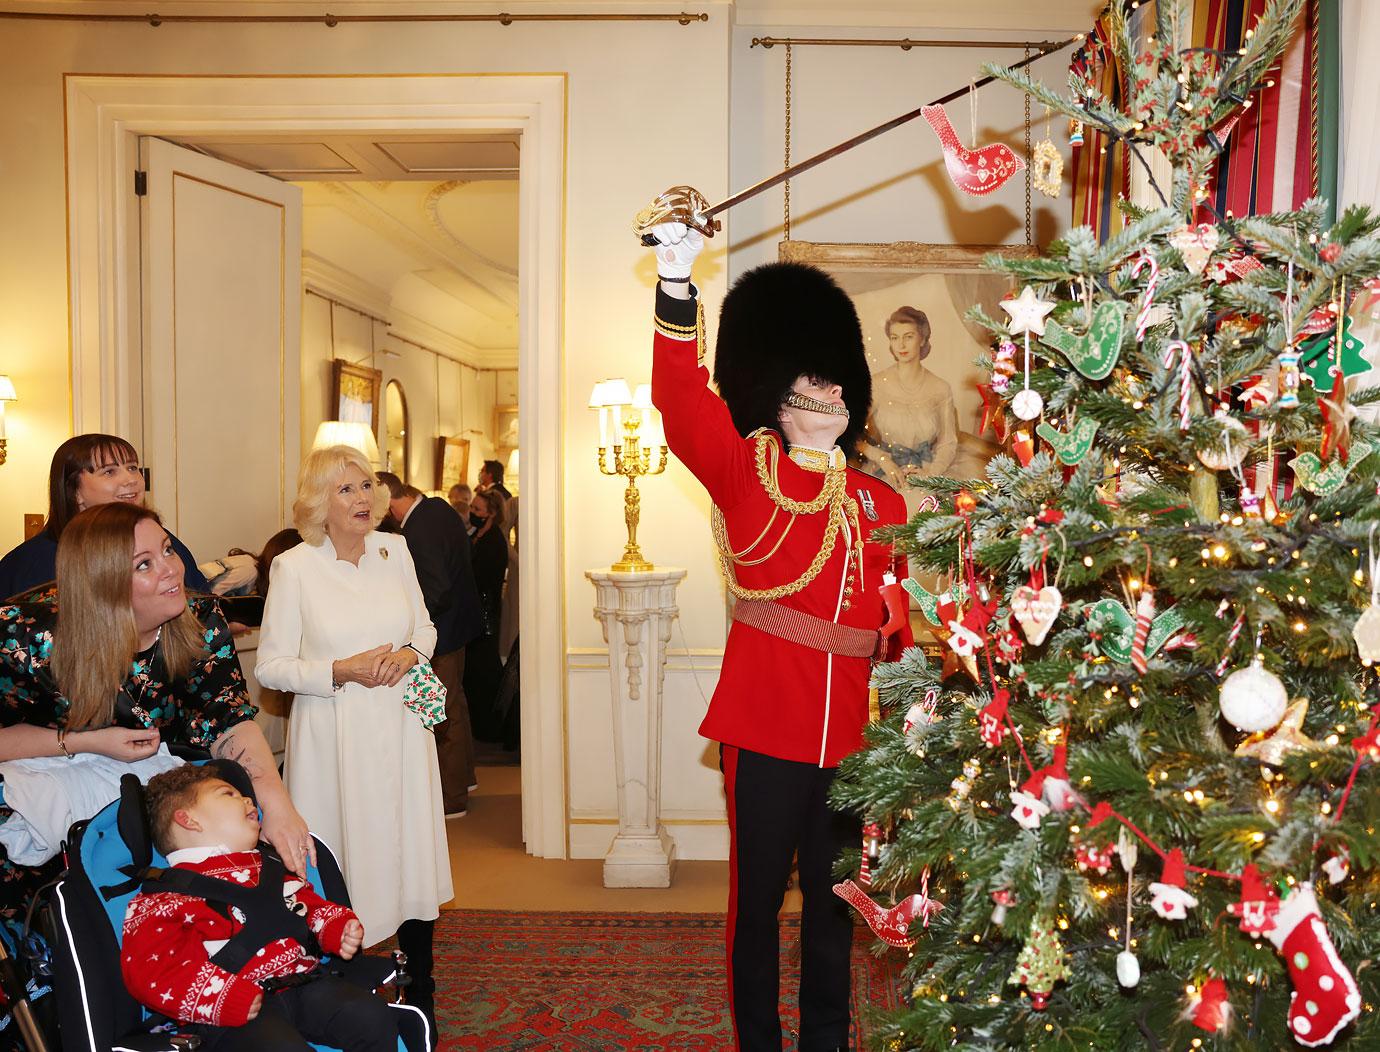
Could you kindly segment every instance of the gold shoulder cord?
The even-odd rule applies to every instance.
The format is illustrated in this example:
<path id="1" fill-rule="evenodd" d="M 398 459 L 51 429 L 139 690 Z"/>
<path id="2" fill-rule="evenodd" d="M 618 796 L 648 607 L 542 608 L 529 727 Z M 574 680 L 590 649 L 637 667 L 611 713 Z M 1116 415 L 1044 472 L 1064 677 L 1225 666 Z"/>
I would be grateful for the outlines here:
<path id="1" fill-rule="evenodd" d="M 747 600 L 776 600 L 802 591 L 816 578 L 832 555 L 836 544 L 842 515 L 847 515 L 851 527 L 858 568 L 862 563 L 862 539 L 857 502 L 846 494 L 846 466 L 827 469 L 819 496 L 810 501 L 797 501 L 784 495 L 780 490 L 777 474 L 780 448 L 764 428 L 755 433 L 757 475 L 774 506 L 770 519 L 760 535 L 743 550 L 735 552 L 731 544 L 722 512 L 716 504 L 712 510 L 713 535 L 719 553 L 721 570 L 728 588 L 736 598 Z M 738 585 L 734 571 L 734 565 L 755 566 L 767 561 L 778 551 L 799 515 L 816 513 L 828 506 L 830 512 L 821 546 L 810 564 L 795 581 L 769 588 L 751 589 Z M 766 537 L 780 510 L 791 516 L 776 543 L 766 555 L 753 559 L 746 558 Z"/>

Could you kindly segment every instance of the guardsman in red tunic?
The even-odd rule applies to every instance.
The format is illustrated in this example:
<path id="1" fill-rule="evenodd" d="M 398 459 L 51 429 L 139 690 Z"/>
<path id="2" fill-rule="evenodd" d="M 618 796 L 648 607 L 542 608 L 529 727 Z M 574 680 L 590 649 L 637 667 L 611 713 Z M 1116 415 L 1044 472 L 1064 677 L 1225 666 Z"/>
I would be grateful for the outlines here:
<path id="1" fill-rule="evenodd" d="M 851 916 L 832 891 L 834 859 L 860 839 L 859 819 L 830 808 L 827 795 L 840 759 L 860 747 L 869 712 L 869 678 L 887 616 L 879 590 L 885 573 L 903 566 L 887 544 L 871 541 L 872 530 L 906 521 L 905 501 L 884 482 L 847 466 L 846 459 L 863 430 L 871 403 L 871 381 L 856 313 L 848 296 L 822 270 L 797 264 L 773 263 L 745 273 L 721 305 L 715 360 L 716 397 L 703 364 L 696 292 L 689 282 L 691 265 L 703 242 L 698 231 L 672 221 L 654 228 L 659 275 L 654 336 L 653 401 L 662 413 L 667 443 L 712 496 L 714 536 L 734 609 L 719 680 L 700 732 L 720 743 L 731 843 L 727 939 L 730 999 L 739 1050 L 780 1052 L 778 915 L 796 856 L 803 899 L 799 1050 L 807 1052 L 848 1048 Z"/>

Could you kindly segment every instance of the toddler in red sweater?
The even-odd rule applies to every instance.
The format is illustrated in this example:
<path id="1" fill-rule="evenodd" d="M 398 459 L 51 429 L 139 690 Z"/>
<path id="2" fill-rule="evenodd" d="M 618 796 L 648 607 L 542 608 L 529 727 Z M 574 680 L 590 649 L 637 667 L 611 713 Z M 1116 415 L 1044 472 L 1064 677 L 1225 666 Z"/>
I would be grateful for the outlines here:
<path id="1" fill-rule="evenodd" d="M 317 968 L 323 953 L 351 959 L 363 944 L 363 927 L 351 909 L 323 899 L 310 884 L 258 850 L 260 828 L 257 807 L 209 767 L 186 765 L 151 778 L 145 791 L 154 845 L 167 857 L 170 873 L 156 881 L 169 890 L 143 891 L 132 900 L 125 915 L 121 961 L 124 980 L 133 997 L 155 1012 L 185 1024 L 202 1037 L 204 1052 L 306 1052 L 315 1041 L 350 1052 L 396 1052 L 398 1036 L 393 1014 L 384 1001 L 366 989 Z M 281 883 L 281 898 L 261 891 L 249 917 L 239 905 L 220 901 L 177 870 L 230 883 L 229 895 L 254 894 L 264 876 Z"/>

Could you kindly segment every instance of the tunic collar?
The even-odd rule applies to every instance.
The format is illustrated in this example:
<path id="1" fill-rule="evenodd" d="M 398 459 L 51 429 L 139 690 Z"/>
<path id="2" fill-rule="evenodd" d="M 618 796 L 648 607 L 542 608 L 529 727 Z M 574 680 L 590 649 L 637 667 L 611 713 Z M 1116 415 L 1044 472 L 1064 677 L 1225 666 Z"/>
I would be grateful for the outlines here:
<path id="1" fill-rule="evenodd" d="M 832 468 L 840 468 L 846 466 L 846 457 L 837 445 L 826 451 L 802 445 L 790 445 L 788 452 L 790 459 L 805 470 L 822 473 Z"/>

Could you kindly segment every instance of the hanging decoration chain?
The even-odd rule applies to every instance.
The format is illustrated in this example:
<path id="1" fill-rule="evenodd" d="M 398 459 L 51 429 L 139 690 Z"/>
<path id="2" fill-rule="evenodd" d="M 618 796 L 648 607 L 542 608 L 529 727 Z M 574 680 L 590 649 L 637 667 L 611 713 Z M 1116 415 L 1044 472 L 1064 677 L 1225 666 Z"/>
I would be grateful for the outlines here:
<path id="1" fill-rule="evenodd" d="M 791 121 L 792 99 L 792 45 L 788 42 L 785 46 L 785 85 L 784 96 L 785 100 L 784 131 L 784 161 L 783 168 L 789 168 L 791 164 Z M 789 241 L 791 237 L 790 182 L 788 178 L 783 185 L 784 214 L 783 223 L 785 240 Z"/>
<path id="2" fill-rule="evenodd" d="M 1025 205 L 1025 237 L 1027 246 L 1033 245 L 1032 198 L 1033 157 L 1031 137 L 1031 97 L 1029 93 L 1023 93 L 1024 119 L 1025 177 L 1024 183 Z M 1030 48 L 1027 44 L 1023 53 L 1027 62 L 1030 57 Z"/>

